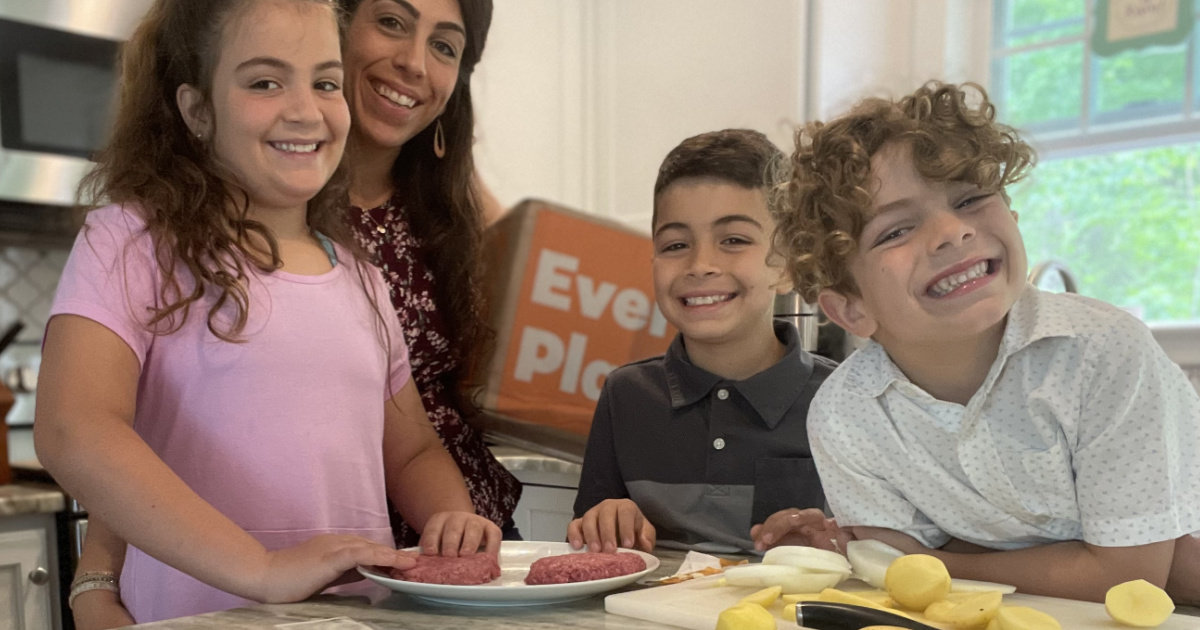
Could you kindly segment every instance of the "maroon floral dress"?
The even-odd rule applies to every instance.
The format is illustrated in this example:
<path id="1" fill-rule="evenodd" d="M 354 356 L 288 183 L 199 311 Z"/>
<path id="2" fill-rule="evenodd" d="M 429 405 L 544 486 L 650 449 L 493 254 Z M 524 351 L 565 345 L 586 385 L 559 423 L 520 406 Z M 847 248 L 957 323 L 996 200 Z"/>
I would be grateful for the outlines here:
<path id="1" fill-rule="evenodd" d="M 357 241 L 382 271 L 389 286 L 392 304 L 400 320 L 409 351 L 412 374 L 430 420 L 464 476 L 477 513 L 504 528 L 511 525 L 511 518 L 522 488 L 516 478 L 497 461 L 485 444 L 481 433 L 464 421 L 441 377 L 458 365 L 450 350 L 452 341 L 448 338 L 446 324 L 435 302 L 435 277 L 422 261 L 422 243 L 412 232 L 404 209 L 393 199 L 380 206 L 367 211 L 352 206 L 349 216 Z M 393 510 L 391 516 L 394 536 L 398 547 L 416 546 L 420 535 Z"/>

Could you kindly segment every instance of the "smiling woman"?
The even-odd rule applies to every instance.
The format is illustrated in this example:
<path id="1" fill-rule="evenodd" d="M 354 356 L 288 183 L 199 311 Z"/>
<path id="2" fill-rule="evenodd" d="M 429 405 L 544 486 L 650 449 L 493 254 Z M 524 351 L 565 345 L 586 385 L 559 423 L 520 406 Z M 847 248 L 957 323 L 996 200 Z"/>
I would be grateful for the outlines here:
<path id="1" fill-rule="evenodd" d="M 431 420 L 465 478 L 477 513 L 500 525 L 513 538 L 512 514 L 520 494 L 520 483 L 493 457 L 480 432 L 467 421 L 475 414 L 471 374 L 490 351 L 493 334 L 486 324 L 481 260 L 484 220 L 472 153 L 474 125 L 470 80 L 484 48 L 492 16 L 492 0 L 340 0 L 350 17 L 345 46 L 346 94 L 353 120 L 347 164 L 351 179 L 348 218 L 360 244 L 383 270 L 411 354 L 414 376 Z M 418 531 L 393 512 L 396 543 L 403 548 L 417 543 Z"/>

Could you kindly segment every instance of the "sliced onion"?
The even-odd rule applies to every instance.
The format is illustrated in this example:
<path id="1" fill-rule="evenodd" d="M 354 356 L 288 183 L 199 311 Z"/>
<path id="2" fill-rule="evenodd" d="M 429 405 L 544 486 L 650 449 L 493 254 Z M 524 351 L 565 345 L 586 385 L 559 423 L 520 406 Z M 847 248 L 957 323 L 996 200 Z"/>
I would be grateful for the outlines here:
<path id="1" fill-rule="evenodd" d="M 878 540 L 855 540 L 847 543 L 847 556 L 855 575 L 875 588 L 881 589 L 885 588 L 884 578 L 888 568 L 893 560 L 904 555 L 904 553 Z"/>
<path id="2" fill-rule="evenodd" d="M 847 577 L 849 573 L 809 573 L 796 567 L 781 565 L 751 564 L 728 567 L 724 572 L 724 578 L 727 584 L 737 586 L 752 586 L 759 587 L 780 586 L 783 594 L 812 593 L 835 586 Z"/>
<path id="3" fill-rule="evenodd" d="M 762 564 L 792 566 L 810 572 L 841 573 L 847 573 L 852 570 L 852 566 L 846 558 L 837 553 L 809 547 L 793 546 L 780 546 L 767 551 L 762 560 Z"/>

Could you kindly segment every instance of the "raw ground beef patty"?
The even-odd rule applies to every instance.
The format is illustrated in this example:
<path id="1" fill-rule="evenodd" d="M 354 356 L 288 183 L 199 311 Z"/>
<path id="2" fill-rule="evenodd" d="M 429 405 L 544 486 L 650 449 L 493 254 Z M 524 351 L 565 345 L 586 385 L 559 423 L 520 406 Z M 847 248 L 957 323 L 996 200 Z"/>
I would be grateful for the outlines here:
<path id="1" fill-rule="evenodd" d="M 392 569 L 391 574 L 393 578 L 409 581 L 445 585 L 475 585 L 487 583 L 500 576 L 501 572 L 496 556 L 484 552 L 461 557 L 451 557 L 418 555 L 416 567 L 406 570 Z"/>
<path id="2" fill-rule="evenodd" d="M 646 569 L 645 560 L 635 553 L 609 553 L 586 552 L 545 557 L 537 560 L 532 565 L 524 583 L 531 585 L 572 583 L 608 578 L 634 573 Z"/>

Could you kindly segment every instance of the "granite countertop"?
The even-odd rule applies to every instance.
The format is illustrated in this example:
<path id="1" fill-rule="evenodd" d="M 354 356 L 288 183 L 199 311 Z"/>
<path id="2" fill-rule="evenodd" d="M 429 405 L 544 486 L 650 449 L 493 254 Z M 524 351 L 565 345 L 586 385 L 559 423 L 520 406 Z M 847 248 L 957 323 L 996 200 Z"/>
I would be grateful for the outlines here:
<path id="1" fill-rule="evenodd" d="M 439 630 L 447 628 L 476 628 L 480 630 L 542 630 L 552 628 L 623 630 L 661 630 L 669 626 L 606 613 L 604 609 L 604 595 L 558 604 L 530 606 L 480 607 L 435 604 L 400 593 L 396 593 L 374 606 L 362 598 L 342 597 L 323 595 L 297 604 L 261 605 L 135 626 L 140 629 L 208 630 L 212 629 L 251 630 L 280 628 L 284 630 Z M 644 579 L 655 579 L 673 574 L 683 560 L 684 552 L 659 548 L 654 551 L 661 561 L 660 567 Z M 622 592 L 645 587 L 634 585 L 614 592 Z"/>
<path id="2" fill-rule="evenodd" d="M 55 513 L 63 510 L 65 503 L 64 494 L 55 486 L 47 484 L 27 483 L 14 483 L 0 486 L 0 517 L 39 513 Z"/>
<path id="3" fill-rule="evenodd" d="M 544 630 L 552 628 L 588 630 L 664 630 L 673 626 L 605 613 L 604 594 L 566 603 L 530 606 L 455 606 L 432 603 L 400 593 L 396 593 L 374 606 L 364 598 L 323 595 L 296 604 L 260 605 L 136 626 L 141 629 L 214 630 L 218 629 L 241 630 L 437 630 L 448 628 L 474 628 L 480 630 Z M 654 553 L 661 561 L 660 567 L 645 578 L 643 582 L 671 575 L 677 570 L 685 552 L 656 547 Z M 1181 606 L 1175 610 L 1179 614 L 1200 616 L 1200 608 Z M 623 592 L 645 588 L 641 585 L 633 585 L 613 592 Z"/>

